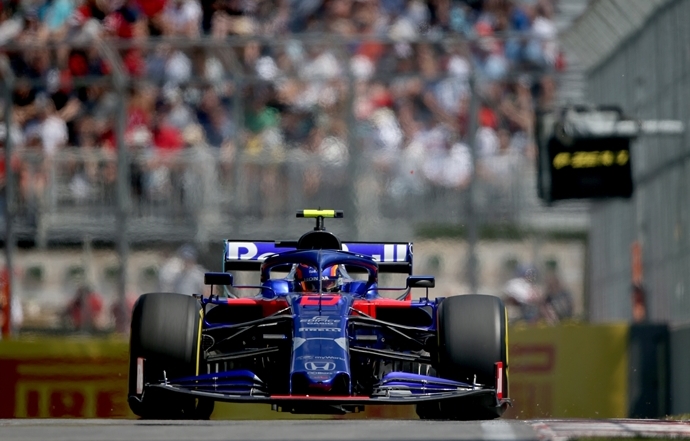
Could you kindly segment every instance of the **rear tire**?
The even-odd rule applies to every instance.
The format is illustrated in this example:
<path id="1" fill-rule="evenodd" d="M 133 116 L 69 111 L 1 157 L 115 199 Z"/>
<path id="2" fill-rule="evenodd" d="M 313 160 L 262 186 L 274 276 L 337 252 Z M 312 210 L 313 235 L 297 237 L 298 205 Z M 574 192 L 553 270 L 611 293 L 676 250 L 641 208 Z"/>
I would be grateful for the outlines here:
<path id="1" fill-rule="evenodd" d="M 132 412 L 143 418 L 180 419 L 208 419 L 213 409 L 213 400 L 199 400 L 193 397 L 154 389 L 146 388 L 143 394 L 137 394 L 137 360 L 143 357 L 143 383 L 158 382 L 165 378 L 170 379 L 197 375 L 201 360 L 200 341 L 202 321 L 202 310 L 200 302 L 192 296 L 170 293 L 152 293 L 142 295 L 135 304 L 132 316 L 130 340 L 129 391 L 129 404 Z"/>
<path id="2" fill-rule="evenodd" d="M 507 366 L 506 321 L 505 308 L 500 298 L 488 295 L 460 295 L 444 299 L 440 304 L 438 310 L 438 362 L 437 369 L 440 377 L 467 383 L 495 386 L 495 362 L 502 362 L 504 367 L 503 384 L 504 397 L 508 392 Z M 417 414 L 424 419 L 460 419 L 469 420 L 498 418 L 501 414 L 503 409 L 487 406 L 484 402 L 471 399 L 459 399 L 438 402 L 424 403 L 417 406 Z"/>

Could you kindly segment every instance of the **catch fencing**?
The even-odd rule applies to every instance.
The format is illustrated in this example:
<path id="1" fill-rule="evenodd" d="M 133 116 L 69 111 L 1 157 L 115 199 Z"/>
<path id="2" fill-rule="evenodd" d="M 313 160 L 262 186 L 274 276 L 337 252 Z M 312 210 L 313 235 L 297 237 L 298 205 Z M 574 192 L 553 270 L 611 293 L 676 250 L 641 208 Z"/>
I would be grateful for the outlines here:
<path id="1" fill-rule="evenodd" d="M 302 206 L 338 206 L 347 212 L 342 228 L 355 239 L 410 236 L 414 226 L 423 223 L 467 224 L 470 184 L 475 184 L 474 215 L 478 224 L 520 223 L 541 207 L 535 197 L 530 134 L 509 137 L 511 154 L 493 151 L 499 141 L 492 132 L 486 135 L 487 152 L 478 152 L 475 177 L 469 140 L 484 123 L 476 116 L 488 98 L 473 93 L 490 83 L 459 67 L 455 73 L 439 67 L 454 55 L 470 57 L 469 41 L 459 38 L 403 45 L 388 41 L 371 41 L 381 54 L 428 50 L 438 72 L 425 72 L 430 68 L 393 57 L 370 72 L 365 58 L 352 58 L 346 41 L 298 37 L 286 43 L 245 40 L 219 42 L 212 40 L 189 41 L 105 42 L 100 45 L 101 58 L 116 66 L 107 76 L 74 78 L 71 85 L 79 93 L 110 93 L 109 101 L 101 98 L 92 114 L 79 116 L 79 126 L 68 121 L 69 130 L 79 131 L 80 146 L 64 146 L 54 153 L 43 153 L 37 134 L 27 136 L 13 159 L 17 237 L 44 245 L 50 242 L 79 242 L 87 238 L 110 241 L 122 237 L 122 222 L 130 241 L 171 238 L 202 243 L 236 234 L 278 234 L 284 232 L 283 222 Z M 153 133 L 135 131 L 138 116 L 150 127 L 162 115 L 190 139 L 184 148 L 171 154 L 151 148 Z M 154 53 L 162 53 L 160 62 L 180 65 L 160 72 L 149 66 L 146 72 L 131 74 L 127 58 L 137 50 L 141 59 L 155 59 Z M 11 95 L 24 87 L 51 93 L 47 79 L 16 77 Z M 46 48 L 10 46 L 9 51 L 56 54 L 60 46 Z M 411 95 L 409 107 L 393 110 L 392 95 Z M 508 81 L 520 75 L 537 83 L 540 72 L 516 72 Z M 189 129 L 191 119 L 203 116 L 202 133 Z M 274 54 L 247 61 L 253 50 Z M 4 100 L 10 114 L 18 112 L 13 100 Z M 104 125 L 113 132 L 105 139 L 99 128 Z M 293 63 L 302 56 L 308 68 Z M 153 113 L 145 118 L 136 111 L 142 109 Z M 119 158 L 119 142 L 124 144 L 123 158 Z M 386 227 L 393 220 L 397 234 Z M 197 115 L 185 115 L 191 106 Z M 434 105 L 414 101 L 435 100 Z"/>
<path id="2" fill-rule="evenodd" d="M 496 226 L 523 229 L 584 231 L 589 217 L 579 203 L 548 210 L 536 198 L 532 123 L 537 100 L 553 99 L 558 73 L 533 58 L 498 70 L 489 48 L 511 47 L 514 53 L 532 53 L 539 44 L 554 45 L 535 36 L 507 34 L 475 39 L 454 35 L 405 42 L 382 39 L 336 39 L 331 36 L 296 35 L 282 41 L 267 38 L 102 40 L 95 45 L 9 43 L 0 67 L 3 81 L 7 168 L 3 219 L 6 242 L 34 243 L 40 248 L 53 244 L 96 242 L 115 244 L 120 260 L 120 298 L 124 300 L 130 244 L 194 242 L 204 248 L 225 238 L 293 238 L 304 231 L 304 224 L 294 220 L 294 211 L 306 207 L 332 207 L 345 210 L 345 218 L 330 227 L 347 240 L 410 240 L 424 227 L 466 235 L 468 242 L 467 265 L 457 270 L 467 276 L 472 291 L 478 290 L 476 247 L 482 228 Z M 81 75 L 67 74 L 59 63 L 66 53 L 88 69 Z M 57 117 L 67 123 L 67 134 L 46 131 Z M 13 245 L 5 251 L 11 268 Z M 27 115 L 39 122 L 34 126 L 27 124 Z M 64 135 L 77 144 L 60 141 Z"/>
<path id="3" fill-rule="evenodd" d="M 588 96 L 591 102 L 601 104 L 617 104 L 631 117 L 645 120 L 678 119 L 687 126 L 683 136 L 643 136 L 633 142 L 631 157 L 635 190 L 633 199 L 603 202 L 593 205 L 589 241 L 589 268 L 590 316 L 595 321 L 629 320 L 633 313 L 633 282 L 640 284 L 646 295 L 646 318 L 652 321 L 676 324 L 690 321 L 690 219 L 687 192 L 690 187 L 690 140 L 687 128 L 690 117 L 690 54 L 687 43 L 690 39 L 690 27 L 684 18 L 690 14 L 690 0 L 665 1 L 641 30 L 632 36 L 588 74 Z"/>

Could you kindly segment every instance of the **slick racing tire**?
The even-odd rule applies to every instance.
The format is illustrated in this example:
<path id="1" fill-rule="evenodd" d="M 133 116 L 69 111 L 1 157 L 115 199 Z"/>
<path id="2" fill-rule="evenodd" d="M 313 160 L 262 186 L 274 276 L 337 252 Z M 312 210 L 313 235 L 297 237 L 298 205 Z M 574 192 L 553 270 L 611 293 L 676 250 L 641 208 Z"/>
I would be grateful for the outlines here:
<path id="1" fill-rule="evenodd" d="M 438 314 L 438 361 L 437 370 L 440 377 L 467 383 L 495 387 L 496 379 L 495 363 L 500 362 L 507 368 L 507 336 L 505 307 L 500 298 L 488 295 L 459 295 L 444 299 L 439 305 Z M 495 403 L 466 399 L 460 399 L 418 405 L 417 412 L 421 418 L 461 419 L 472 420 L 497 418 L 503 412 L 498 408 L 494 408 Z M 503 377 L 502 389 L 507 393 L 507 373 Z"/>
<path id="2" fill-rule="evenodd" d="M 149 293 L 141 296 L 134 306 L 131 323 L 128 401 L 133 413 L 143 418 L 176 419 L 208 419 L 213 411 L 213 401 L 193 397 L 148 387 L 141 388 L 144 385 L 198 374 L 202 355 L 200 346 L 202 319 L 202 308 L 200 302 L 192 296 L 172 293 Z M 143 368 L 143 378 L 137 378 L 139 367 Z M 140 390 L 136 390 L 138 379 Z"/>

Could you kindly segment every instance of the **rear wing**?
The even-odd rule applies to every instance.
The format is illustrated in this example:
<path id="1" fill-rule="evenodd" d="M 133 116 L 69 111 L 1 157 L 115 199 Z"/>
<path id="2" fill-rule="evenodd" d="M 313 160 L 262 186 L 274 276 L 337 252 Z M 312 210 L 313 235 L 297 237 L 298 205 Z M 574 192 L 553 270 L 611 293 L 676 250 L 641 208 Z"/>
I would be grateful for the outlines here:
<path id="1" fill-rule="evenodd" d="M 264 260 L 271 255 L 297 249 L 295 241 L 236 241 L 226 240 L 224 250 L 224 271 L 259 271 Z M 399 242 L 391 243 L 357 242 L 343 242 L 341 250 L 371 257 L 379 264 L 379 273 L 389 273 L 412 274 L 412 243 Z"/>

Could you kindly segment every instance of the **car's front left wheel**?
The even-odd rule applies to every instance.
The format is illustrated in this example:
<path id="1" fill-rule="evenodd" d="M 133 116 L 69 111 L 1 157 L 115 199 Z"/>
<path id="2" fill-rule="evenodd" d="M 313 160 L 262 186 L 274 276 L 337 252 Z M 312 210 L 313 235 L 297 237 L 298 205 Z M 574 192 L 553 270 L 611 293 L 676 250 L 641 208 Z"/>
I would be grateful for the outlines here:
<path id="1" fill-rule="evenodd" d="M 128 401 L 133 413 L 143 418 L 180 419 L 208 419 L 213 411 L 213 402 L 197 399 L 193 397 L 145 387 L 146 383 L 154 383 L 198 374 L 202 356 L 201 351 L 201 332 L 203 313 L 200 302 L 192 296 L 172 293 L 149 293 L 141 296 L 134 306 L 131 323 Z"/>
<path id="2" fill-rule="evenodd" d="M 500 388 L 507 397 L 508 383 L 506 371 L 508 354 L 507 343 L 506 313 L 502 300 L 496 296 L 467 294 L 445 298 L 440 304 L 438 310 L 438 359 L 436 368 L 440 377 L 450 379 L 469 384 L 474 384 L 497 388 L 496 381 L 496 363 L 501 362 L 504 368 Z M 417 406 L 417 412 L 421 419 L 450 419 L 473 420 L 498 418 L 504 409 L 496 406 L 495 402 L 482 398 L 475 399 L 468 397 L 462 399 L 423 403 Z"/>

